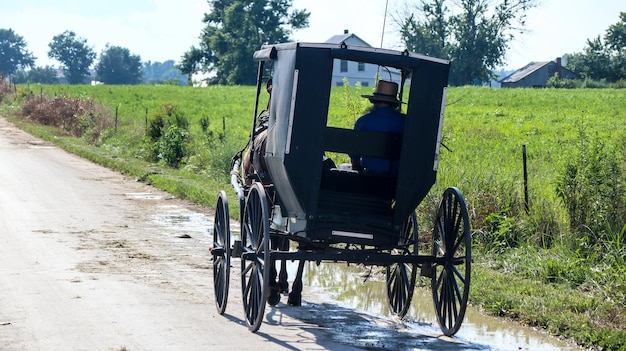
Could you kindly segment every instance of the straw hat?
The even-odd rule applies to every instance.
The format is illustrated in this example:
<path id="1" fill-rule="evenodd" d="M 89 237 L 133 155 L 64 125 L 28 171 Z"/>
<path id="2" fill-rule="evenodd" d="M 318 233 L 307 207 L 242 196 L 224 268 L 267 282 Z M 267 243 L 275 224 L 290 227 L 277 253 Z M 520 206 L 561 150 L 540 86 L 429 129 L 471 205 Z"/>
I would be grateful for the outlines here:
<path id="1" fill-rule="evenodd" d="M 399 105 L 401 102 L 397 99 L 398 89 L 398 85 L 397 83 L 381 80 L 380 79 L 373 94 L 371 95 L 362 95 L 362 97 L 369 98 L 370 102 L 380 101 L 389 103 L 393 103 Z"/>

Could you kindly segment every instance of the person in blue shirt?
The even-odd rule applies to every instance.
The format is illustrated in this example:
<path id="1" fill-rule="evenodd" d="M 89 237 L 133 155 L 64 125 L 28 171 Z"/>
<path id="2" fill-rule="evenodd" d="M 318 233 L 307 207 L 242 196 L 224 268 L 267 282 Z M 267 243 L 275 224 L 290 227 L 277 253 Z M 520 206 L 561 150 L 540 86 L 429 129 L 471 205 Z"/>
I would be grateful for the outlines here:
<path id="1" fill-rule="evenodd" d="M 357 120 L 354 126 L 354 130 L 375 131 L 403 134 L 405 123 L 405 115 L 401 113 L 399 108 L 401 104 L 397 97 L 398 91 L 398 83 L 380 80 L 377 85 L 373 95 L 361 95 L 368 98 L 373 105 L 368 110 L 368 112 Z M 399 160 L 393 160 L 376 158 L 357 155 L 350 155 L 352 165 L 352 169 L 364 173 L 376 175 L 392 175 L 397 174 Z"/>

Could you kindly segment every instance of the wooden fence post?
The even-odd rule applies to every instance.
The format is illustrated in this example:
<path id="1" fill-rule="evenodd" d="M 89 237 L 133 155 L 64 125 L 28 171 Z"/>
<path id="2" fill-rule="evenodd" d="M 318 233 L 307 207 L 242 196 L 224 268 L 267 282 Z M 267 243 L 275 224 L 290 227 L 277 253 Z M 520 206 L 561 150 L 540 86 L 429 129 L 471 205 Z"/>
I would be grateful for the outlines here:
<path id="1" fill-rule="evenodd" d="M 522 148 L 523 167 L 524 189 L 524 204 L 527 215 L 529 212 L 529 203 L 528 186 L 528 182 L 527 161 L 527 156 L 526 145 L 524 144 L 523 143 Z"/>

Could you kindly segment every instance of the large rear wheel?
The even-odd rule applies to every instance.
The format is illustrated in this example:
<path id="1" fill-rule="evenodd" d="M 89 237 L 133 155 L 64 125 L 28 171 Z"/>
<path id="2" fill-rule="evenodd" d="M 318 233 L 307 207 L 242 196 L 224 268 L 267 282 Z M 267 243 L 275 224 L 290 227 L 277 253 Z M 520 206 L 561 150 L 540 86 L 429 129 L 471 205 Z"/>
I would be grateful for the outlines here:
<path id="1" fill-rule="evenodd" d="M 215 212 L 213 231 L 213 269 L 214 291 L 216 302 L 216 306 L 219 314 L 223 314 L 226 308 L 228 296 L 230 272 L 230 260 L 231 256 L 230 247 L 230 238 L 229 215 L 227 197 L 224 191 L 219 191 Z"/>
<path id="2" fill-rule="evenodd" d="M 243 303 L 247 321 L 250 331 L 255 332 L 260 328 L 269 291 L 270 263 L 270 242 L 268 208 L 265 191 L 262 185 L 258 182 L 253 184 L 246 199 L 242 230 L 242 243 L 243 251 L 241 259 L 241 271 Z"/>
<path id="3" fill-rule="evenodd" d="M 391 312 L 401 318 L 405 316 L 409 309 L 411 303 L 413 292 L 415 288 L 417 271 L 417 265 L 413 263 L 404 263 L 400 262 L 389 265 L 386 269 L 386 283 L 388 299 Z M 418 249 L 417 245 L 418 229 L 416 214 L 412 213 L 407 219 L 402 230 L 399 242 L 399 248 L 393 251 L 399 255 L 417 255 Z"/>
<path id="4" fill-rule="evenodd" d="M 436 313 L 441 330 L 447 336 L 452 336 L 458 331 L 462 323 L 466 309 L 469 295 L 471 271 L 471 237 L 468 213 L 464 199 L 459 189 L 453 187 L 446 189 L 440 202 L 436 217 L 432 240 L 433 257 L 439 262 L 433 266 L 432 282 L 432 293 Z"/>

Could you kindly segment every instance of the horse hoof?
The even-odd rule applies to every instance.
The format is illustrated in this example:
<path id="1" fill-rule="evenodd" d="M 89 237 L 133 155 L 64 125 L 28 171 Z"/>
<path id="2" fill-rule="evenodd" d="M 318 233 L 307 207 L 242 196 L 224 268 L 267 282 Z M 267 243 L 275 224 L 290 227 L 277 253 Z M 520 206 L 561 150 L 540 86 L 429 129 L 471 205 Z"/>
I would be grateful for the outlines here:
<path id="1" fill-rule="evenodd" d="M 289 294 L 288 303 L 289 305 L 294 306 L 301 306 L 301 295 Z"/>
<path id="2" fill-rule="evenodd" d="M 275 287 L 271 286 L 270 288 L 270 292 L 267 300 L 268 304 L 272 306 L 276 306 L 280 301 L 280 292 L 278 288 L 279 287 Z"/>
<path id="3" fill-rule="evenodd" d="M 289 293 L 289 283 L 286 281 L 279 281 L 278 284 L 280 291 L 280 293 Z"/>

